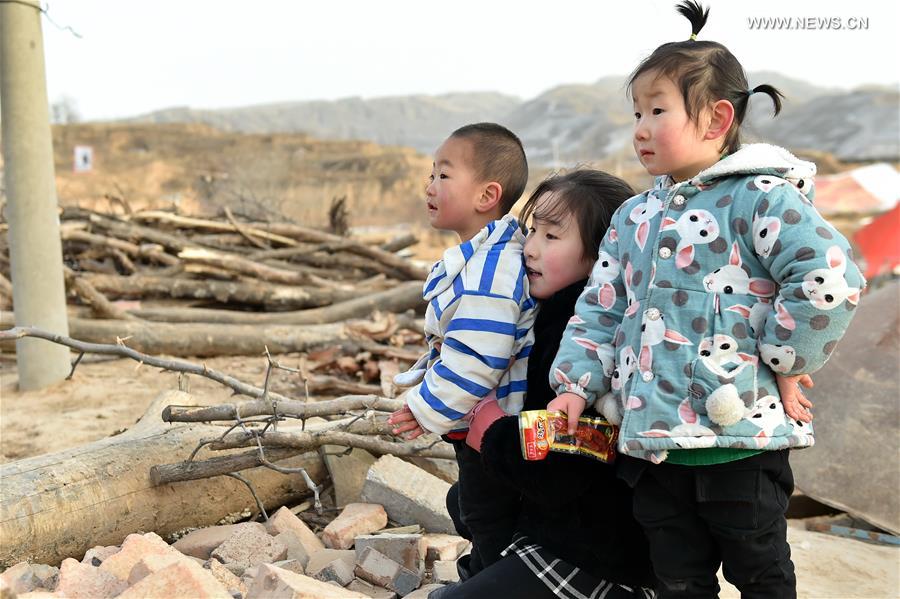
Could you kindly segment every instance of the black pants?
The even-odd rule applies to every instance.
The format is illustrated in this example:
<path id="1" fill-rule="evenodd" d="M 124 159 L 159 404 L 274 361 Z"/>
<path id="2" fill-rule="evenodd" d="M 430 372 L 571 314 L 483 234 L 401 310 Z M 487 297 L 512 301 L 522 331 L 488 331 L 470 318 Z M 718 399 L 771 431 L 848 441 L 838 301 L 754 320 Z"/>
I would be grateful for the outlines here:
<path id="1" fill-rule="evenodd" d="M 796 598 L 796 581 L 787 541 L 785 513 L 794 484 L 787 451 L 767 451 L 743 460 L 708 466 L 686 466 L 662 463 L 658 465 L 626 456 L 619 456 L 619 475 L 634 487 L 634 515 L 644 528 L 649 542 L 652 563 L 660 585 L 659 598 L 716 598 L 719 590 L 716 573 L 721 563 L 725 578 L 741 591 L 742 599 Z"/>
<path id="2" fill-rule="evenodd" d="M 549 589 L 545 583 L 516 555 L 509 555 L 502 558 L 476 575 L 462 583 L 448 588 L 440 595 L 440 599 L 555 599 L 559 596 Z M 632 599 L 643 596 L 643 593 L 626 591 L 620 587 L 616 586 L 606 591 L 603 599 Z"/>
<path id="3" fill-rule="evenodd" d="M 447 497 L 448 511 L 460 536 L 472 541 L 472 551 L 467 565 L 469 574 L 473 575 L 500 559 L 500 552 L 511 543 L 520 511 L 521 497 L 517 490 L 501 482 L 484 470 L 481 459 L 481 455 L 462 441 L 453 441 L 459 468 L 459 481 L 452 485 Z"/>

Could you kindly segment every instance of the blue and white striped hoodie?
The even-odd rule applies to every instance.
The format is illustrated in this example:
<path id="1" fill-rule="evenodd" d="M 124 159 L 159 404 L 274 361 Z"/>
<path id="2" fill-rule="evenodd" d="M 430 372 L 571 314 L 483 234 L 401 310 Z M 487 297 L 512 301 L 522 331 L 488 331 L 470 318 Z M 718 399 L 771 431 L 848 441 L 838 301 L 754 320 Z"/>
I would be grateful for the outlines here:
<path id="1" fill-rule="evenodd" d="M 537 312 L 536 302 L 530 297 L 523 255 L 525 236 L 514 216 L 508 215 L 490 223 L 470 240 L 445 251 L 441 260 L 434 265 L 424 287 L 423 297 L 428 303 L 424 330 L 430 351 L 413 369 L 397 378 L 398 385 L 405 377 L 408 384 L 417 367 L 425 373 L 405 395 L 408 406 L 424 429 L 441 434 L 468 427 L 461 419 L 491 390 L 496 389 L 501 408 L 511 415 L 521 411 L 525 398 L 528 359 L 533 343 L 533 325 Z"/>

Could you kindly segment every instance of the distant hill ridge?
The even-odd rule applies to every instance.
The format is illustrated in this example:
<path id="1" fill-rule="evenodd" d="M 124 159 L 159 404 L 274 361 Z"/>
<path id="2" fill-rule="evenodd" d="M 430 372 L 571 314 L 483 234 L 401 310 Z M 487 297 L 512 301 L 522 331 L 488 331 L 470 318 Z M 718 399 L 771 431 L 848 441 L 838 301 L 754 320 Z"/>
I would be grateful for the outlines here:
<path id="1" fill-rule="evenodd" d="M 165 109 L 135 117 L 127 121 L 162 123 L 205 123 L 226 131 L 254 133 L 307 133 L 319 138 L 370 140 L 380 144 L 409 146 L 429 154 L 450 131 L 466 123 L 491 120 L 508 126 L 521 136 L 533 165 L 555 166 L 622 155 L 622 160 L 631 161 L 631 107 L 625 96 L 624 77 L 610 76 L 589 84 L 558 85 L 529 100 L 494 92 L 455 93 L 434 96 L 422 95 L 292 102 L 210 110 L 182 107 Z M 842 161 L 900 160 L 900 95 L 896 87 L 867 86 L 850 91 L 820 86 L 772 72 L 749 73 L 750 87 L 767 82 L 786 94 L 784 112 L 772 120 L 772 104 L 764 95 L 754 96 L 746 126 L 749 139 L 761 139 L 794 149 L 813 149 L 833 154 Z"/>

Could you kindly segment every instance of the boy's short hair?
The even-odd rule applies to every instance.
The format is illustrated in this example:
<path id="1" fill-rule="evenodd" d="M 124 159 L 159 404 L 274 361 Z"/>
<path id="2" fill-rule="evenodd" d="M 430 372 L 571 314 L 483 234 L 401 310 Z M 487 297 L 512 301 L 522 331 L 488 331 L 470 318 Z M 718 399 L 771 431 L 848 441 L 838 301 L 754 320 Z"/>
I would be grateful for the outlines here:
<path id="1" fill-rule="evenodd" d="M 495 123 L 484 122 L 464 126 L 454 131 L 451 137 L 468 140 L 472 146 L 474 162 L 471 166 L 480 180 L 484 182 L 496 182 L 501 185 L 502 193 L 499 204 L 502 216 L 507 214 L 523 193 L 528 180 L 528 165 L 523 145 L 517 136 L 507 128 Z"/>

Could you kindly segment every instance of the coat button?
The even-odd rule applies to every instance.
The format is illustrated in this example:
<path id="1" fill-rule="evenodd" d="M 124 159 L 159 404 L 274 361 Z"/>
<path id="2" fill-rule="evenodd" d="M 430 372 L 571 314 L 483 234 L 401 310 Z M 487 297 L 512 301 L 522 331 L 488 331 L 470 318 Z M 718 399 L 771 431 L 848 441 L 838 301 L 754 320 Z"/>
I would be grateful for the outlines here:
<path id="1" fill-rule="evenodd" d="M 653 373 L 649 371 L 646 371 L 641 374 L 643 381 L 648 382 L 652 381 L 654 377 Z"/>
<path id="2" fill-rule="evenodd" d="M 681 195 L 676 195 L 673 199 L 673 203 L 677 206 L 683 206 L 686 201 L 686 199 Z"/>
<path id="3" fill-rule="evenodd" d="M 667 259 L 671 257 L 672 255 L 672 251 L 670 248 L 666 247 L 661 247 L 658 254 L 660 258 Z"/>
<path id="4" fill-rule="evenodd" d="M 647 318 L 654 321 L 657 320 L 661 317 L 661 311 L 656 308 L 649 308 L 651 309 L 647 310 Z"/>

